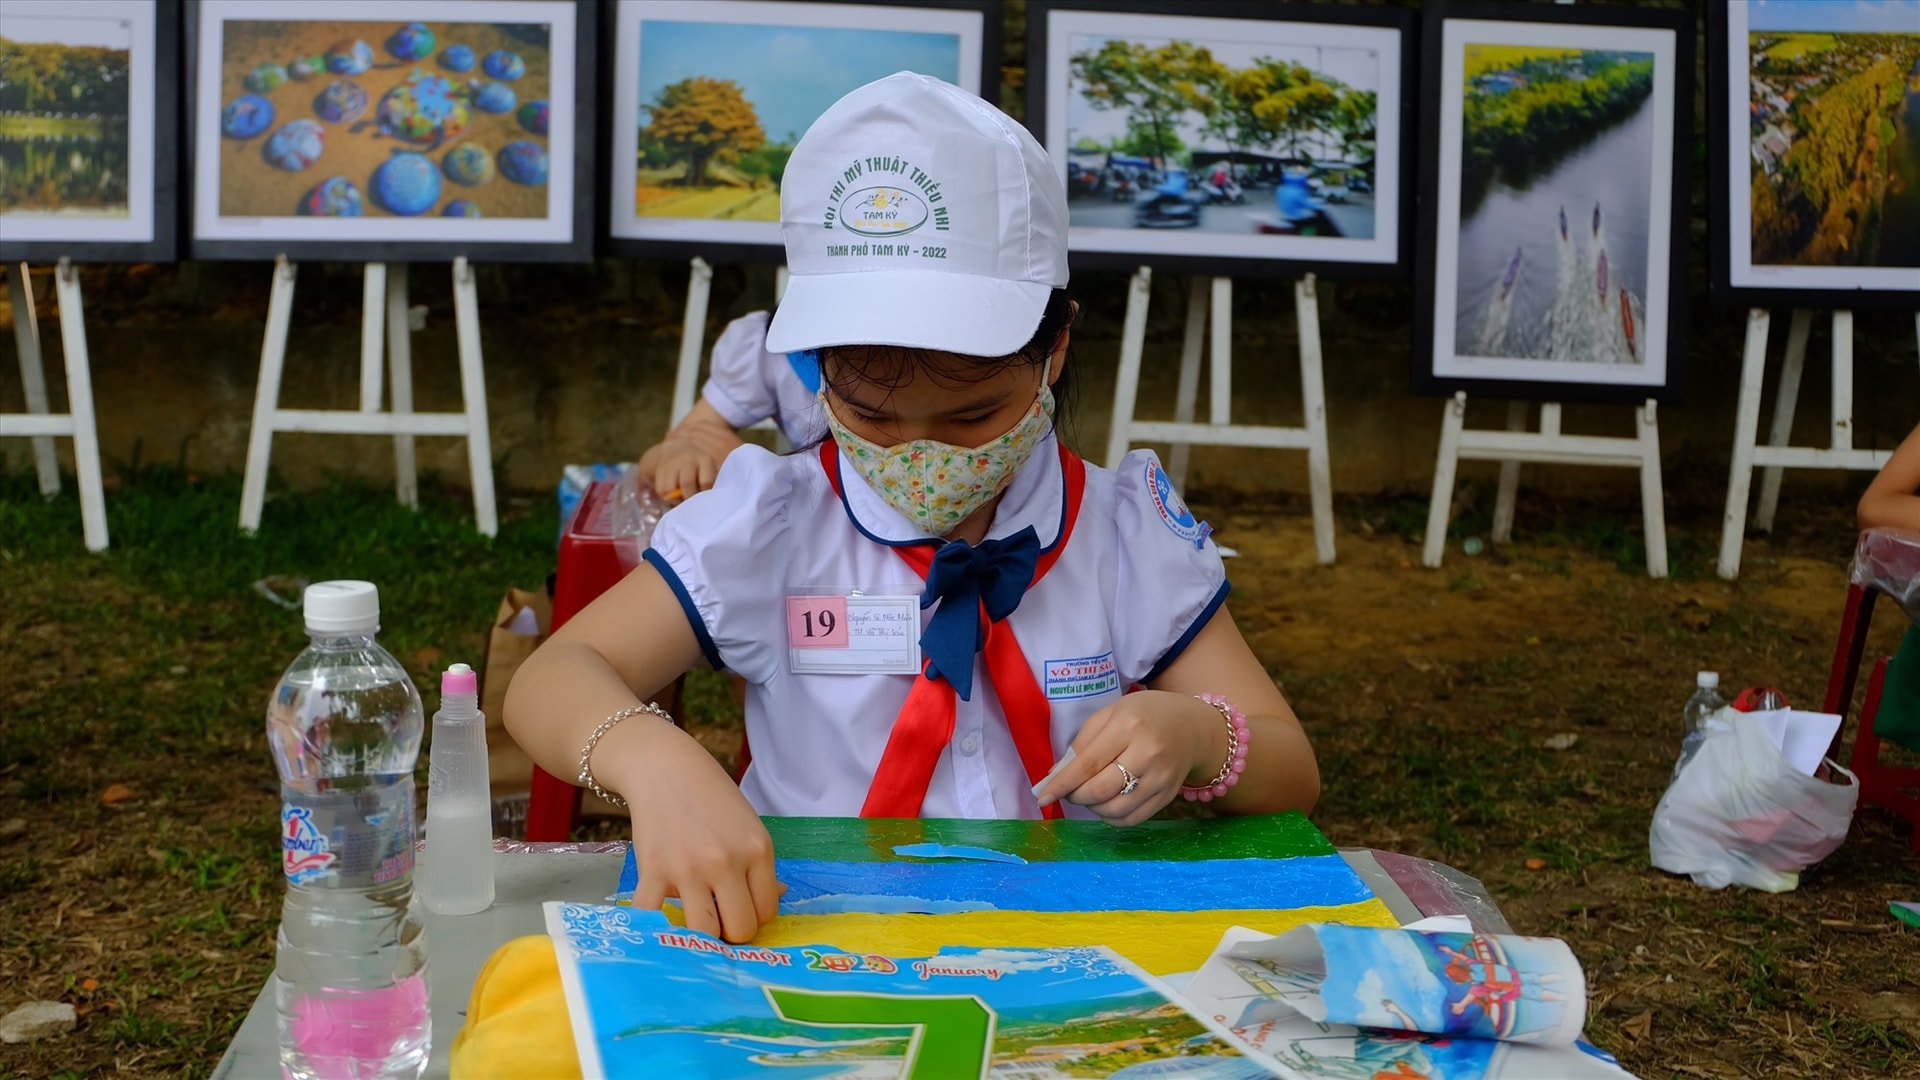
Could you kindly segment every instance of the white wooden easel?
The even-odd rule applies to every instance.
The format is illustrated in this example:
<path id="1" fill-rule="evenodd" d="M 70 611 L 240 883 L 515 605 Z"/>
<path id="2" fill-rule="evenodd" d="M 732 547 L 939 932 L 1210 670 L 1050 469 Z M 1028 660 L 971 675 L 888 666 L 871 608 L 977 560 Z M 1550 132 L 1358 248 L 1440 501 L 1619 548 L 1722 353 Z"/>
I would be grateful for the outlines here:
<path id="1" fill-rule="evenodd" d="M 456 325 L 464 411 L 457 413 L 417 413 L 413 411 L 409 319 L 405 264 L 370 263 L 365 266 L 359 410 L 282 409 L 279 401 L 297 266 L 282 255 L 276 261 L 248 448 L 239 521 L 242 530 L 257 532 L 263 507 L 272 439 L 275 431 L 394 436 L 397 498 L 404 506 L 418 508 L 414 436 L 455 436 L 466 437 L 477 528 L 483 535 L 494 536 L 498 530 L 476 293 L 472 269 L 464 255 L 453 260 Z M 391 409 L 381 412 L 382 329 L 391 358 Z"/>
<path id="2" fill-rule="evenodd" d="M 710 264 L 696 255 L 690 262 L 690 276 L 668 429 L 679 424 L 693 408 L 697 393 L 713 272 Z M 783 264 L 775 270 L 774 297 L 776 305 L 783 296 L 789 277 L 788 268 Z M 780 430 L 770 417 L 752 425 L 748 430 Z"/>
<path id="3" fill-rule="evenodd" d="M 1760 497 L 1754 516 L 1754 526 L 1765 533 L 1772 529 L 1784 467 L 1878 471 L 1891 456 L 1891 450 L 1858 450 L 1853 448 L 1853 324 L 1851 311 L 1836 310 L 1831 313 L 1831 431 L 1829 448 L 1788 446 L 1813 313 L 1806 309 L 1796 309 L 1790 326 L 1767 446 L 1756 445 L 1771 315 L 1765 308 L 1752 308 L 1749 313 L 1727 497 L 1717 569 L 1722 579 L 1738 578 L 1753 468 L 1763 468 Z M 1916 345 L 1920 345 L 1920 315 L 1915 316 Z"/>
<path id="4" fill-rule="evenodd" d="M 1131 278 L 1106 458 L 1108 468 L 1117 468 L 1133 442 L 1165 441 L 1174 444 L 1168 470 L 1177 485 L 1184 485 L 1191 445 L 1307 450 L 1312 514 L 1317 560 L 1325 566 L 1336 558 L 1321 342 L 1314 274 L 1305 275 L 1295 286 L 1305 425 L 1299 428 L 1234 424 L 1230 419 L 1232 376 L 1232 279 L 1223 277 L 1191 279 L 1174 421 L 1143 421 L 1135 418 L 1151 283 L 1151 267 L 1141 266 Z M 1208 335 L 1210 312 L 1211 347 L 1207 360 L 1210 378 L 1209 423 L 1194 423 L 1203 341 Z"/>
<path id="5" fill-rule="evenodd" d="M 1565 435 L 1561 430 L 1561 404 L 1544 402 L 1540 407 L 1540 431 L 1526 431 L 1530 405 L 1524 402 L 1510 402 L 1505 431 L 1469 430 L 1464 427 L 1467 393 L 1459 390 L 1446 404 L 1423 548 L 1423 565 L 1432 569 L 1441 566 L 1457 468 L 1459 460 L 1494 460 L 1502 463 L 1491 538 L 1497 544 L 1510 539 L 1520 468 L 1523 462 L 1639 468 L 1648 576 L 1663 579 L 1668 573 L 1656 400 L 1650 398 L 1635 408 L 1637 436 L 1623 437 Z"/>
<path id="6" fill-rule="evenodd" d="M 0 414 L 0 437 L 31 437 L 40 492 L 49 497 L 59 493 L 61 485 L 53 437 L 73 437 L 76 478 L 79 487 L 85 547 L 96 552 L 109 546 L 104 494 L 79 277 L 69 258 L 62 257 L 55 272 L 55 285 L 70 408 L 66 414 L 51 414 L 30 278 L 25 263 L 8 264 L 7 271 L 12 318 L 28 412 L 23 414 Z"/>

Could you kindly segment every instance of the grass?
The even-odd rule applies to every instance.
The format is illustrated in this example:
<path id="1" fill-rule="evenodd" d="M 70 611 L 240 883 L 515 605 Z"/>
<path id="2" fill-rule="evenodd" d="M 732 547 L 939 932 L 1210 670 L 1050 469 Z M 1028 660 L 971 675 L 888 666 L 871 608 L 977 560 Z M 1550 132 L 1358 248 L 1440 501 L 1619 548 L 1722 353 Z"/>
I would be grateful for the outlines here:
<path id="1" fill-rule="evenodd" d="M 1317 568 L 1305 516 L 1197 498 L 1193 502 L 1244 555 L 1232 564 L 1235 617 L 1306 723 L 1327 782 L 1315 819 L 1334 842 L 1436 858 L 1482 880 L 1517 931 L 1567 939 L 1590 978 L 1589 1035 L 1642 1077 L 1847 1077 L 1920 1074 L 1920 938 L 1886 914 L 1887 900 L 1920 898 L 1920 866 L 1885 813 L 1864 811 L 1845 847 L 1790 894 L 1711 893 L 1647 868 L 1647 824 L 1671 766 L 1679 703 L 1697 666 L 1719 667 L 1733 686 L 1767 682 L 1803 699 L 1820 692 L 1844 578 L 1845 508 L 1797 504 L 1788 518 L 1841 523 L 1749 542 L 1744 580 L 1731 586 L 1710 576 L 1718 508 L 1669 520 L 1675 580 L 1645 579 L 1637 524 L 1613 507 L 1524 498 L 1512 541 L 1467 559 L 1457 541 L 1488 534 L 1492 491 L 1462 491 L 1442 572 L 1417 568 L 1424 499 L 1342 500 L 1338 566 Z M 349 482 L 298 495 L 275 490 L 256 537 L 237 532 L 238 483 L 146 467 L 120 473 L 108 501 L 112 549 L 83 552 L 75 497 L 41 500 L 28 473 L 0 473 L 0 820 L 24 819 L 28 832 L 0 840 L 0 1011 L 28 998 L 68 1000 L 81 1014 L 79 1031 L 49 1042 L 0 1048 L 0 1077 L 207 1076 L 270 972 L 282 886 L 274 861 L 277 786 L 262 735 L 264 704 L 283 667 L 305 643 L 298 617 L 254 593 L 265 577 L 364 577 L 382 586 L 383 640 L 433 697 L 433 672 L 458 659 L 474 663 L 505 588 L 537 588 L 553 566 L 555 529 L 549 497 L 507 502 L 499 538 L 477 537 L 464 496 L 426 484 L 420 513 L 395 507 L 388 492 Z M 724 678 L 689 678 L 686 708 L 693 728 L 718 752 L 737 738 L 737 709 Z M 118 782 L 136 797 L 109 805 L 100 796 Z M 622 823 L 597 823 L 593 836 L 621 835 Z"/>
<path id="2" fill-rule="evenodd" d="M 1834 35 L 1829 33 L 1789 33 L 1768 49 L 1766 54 L 1770 59 L 1789 60 L 1810 54 L 1817 54 L 1838 47 Z M 1750 38 L 1764 37 L 1779 37 L 1781 33 L 1777 32 L 1750 33 Z"/>

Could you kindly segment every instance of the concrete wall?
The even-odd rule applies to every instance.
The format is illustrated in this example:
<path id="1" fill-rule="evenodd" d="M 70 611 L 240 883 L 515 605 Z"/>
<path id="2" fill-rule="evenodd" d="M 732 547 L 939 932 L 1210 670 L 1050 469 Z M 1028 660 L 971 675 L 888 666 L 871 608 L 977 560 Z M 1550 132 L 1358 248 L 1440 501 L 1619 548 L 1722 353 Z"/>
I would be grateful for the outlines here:
<path id="1" fill-rule="evenodd" d="M 551 489 L 565 463 L 614 460 L 638 454 L 664 431 L 677 352 L 686 274 L 683 264 L 607 261 L 584 267 L 481 267 L 482 321 L 494 454 L 506 489 Z M 177 267 L 86 268 L 87 324 L 103 453 L 109 462 L 177 462 L 196 472 L 239 471 L 243 466 L 271 272 L 265 264 L 188 264 Z M 1409 392 L 1412 293 L 1406 285 L 1321 284 L 1321 305 L 1335 484 L 1338 494 L 1423 490 L 1430 484 L 1442 403 Z M 1695 302 L 1690 306 L 1685 402 L 1659 414 L 1671 503 L 1715 504 L 1723 497 L 1745 313 Z M 356 265 L 301 266 L 282 402 L 286 407 L 351 408 L 357 402 L 360 272 Z M 1240 282 L 1236 294 L 1234 419 L 1254 423 L 1299 423 L 1300 411 L 1291 282 Z M 1856 318 L 1856 446 L 1889 448 L 1920 420 L 1920 373 L 1910 315 L 1865 312 Z M 1093 458 L 1103 454 L 1126 283 L 1124 275 L 1085 273 L 1074 284 L 1086 310 L 1074 341 L 1078 385 L 1069 435 Z M 445 266 L 414 267 L 413 299 L 428 308 L 426 329 L 412 338 L 418 410 L 459 408 L 450 286 Z M 297 490 L 336 474 L 387 482 L 393 466 L 389 442 L 369 436 L 280 435 L 275 442 L 274 469 L 281 482 Z M 1196 449 L 1189 486 L 1267 494 L 1305 491 L 1303 452 Z M 1140 410 L 1146 416 L 1171 417 L 1186 293 L 1183 278 L 1157 279 Z M 1629 470 L 1528 467 L 1528 488 L 1632 501 L 1638 490 Z M 771 269 L 724 266 L 716 276 L 708 343 L 727 319 L 768 303 Z M 1811 347 L 1795 441 L 1825 443 L 1829 378 L 1826 328 L 1819 320 Z M 66 400 L 50 278 L 39 267 L 33 278 L 56 406 Z M 466 447 L 457 439 L 420 439 L 421 467 L 464 485 Z M 1629 435 L 1631 413 L 1622 407 L 1569 407 L 1568 431 Z M 0 412 L 24 408 L 10 331 L 0 341 Z M 1865 482 L 1836 474 L 1790 473 L 1789 492 Z M 1474 402 L 1468 423 L 1492 428 L 1505 422 L 1503 403 Z M 9 468 L 28 468 L 28 442 L 9 438 L 0 447 Z M 1787 325 L 1784 311 L 1775 319 L 1775 365 Z M 1463 477 L 1490 477 L 1493 465 L 1468 465 Z"/>

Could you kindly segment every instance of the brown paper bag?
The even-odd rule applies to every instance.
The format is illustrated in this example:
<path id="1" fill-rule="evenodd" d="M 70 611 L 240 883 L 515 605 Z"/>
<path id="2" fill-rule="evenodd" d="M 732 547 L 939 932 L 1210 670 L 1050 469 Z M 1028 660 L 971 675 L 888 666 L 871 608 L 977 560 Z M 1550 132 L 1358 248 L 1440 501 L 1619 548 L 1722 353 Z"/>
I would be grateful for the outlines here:
<path id="1" fill-rule="evenodd" d="M 504 701 L 512 676 L 551 630 L 551 603 L 546 593 L 510 588 L 499 608 L 490 632 L 482 671 L 481 702 L 487 721 L 487 740 L 490 782 L 496 830 L 501 836 L 523 836 L 527 797 L 530 793 L 533 763 L 504 727 Z M 584 793 L 582 817 L 623 816 L 625 812 L 589 793 Z M 528 618 L 529 611 L 535 633 L 526 634 Z"/>
<path id="2" fill-rule="evenodd" d="M 544 593 L 509 588 L 490 631 L 482 669 L 481 704 L 485 717 L 491 792 L 496 801 L 506 797 L 526 795 L 531 789 L 532 760 L 521 750 L 504 727 L 504 702 L 511 677 L 550 631 L 551 603 Z M 522 611 L 532 611 L 534 634 L 520 632 L 527 620 Z"/>

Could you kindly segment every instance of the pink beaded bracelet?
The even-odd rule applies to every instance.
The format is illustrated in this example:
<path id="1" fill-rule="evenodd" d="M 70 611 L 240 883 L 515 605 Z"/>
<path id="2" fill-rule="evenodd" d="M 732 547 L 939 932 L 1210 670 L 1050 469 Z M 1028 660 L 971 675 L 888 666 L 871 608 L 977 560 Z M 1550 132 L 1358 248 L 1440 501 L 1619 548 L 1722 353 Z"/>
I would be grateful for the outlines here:
<path id="1" fill-rule="evenodd" d="M 1227 724 L 1228 732 L 1228 754 L 1220 770 L 1212 779 L 1201 785 L 1182 785 L 1179 792 L 1186 800 L 1205 802 L 1226 794 L 1227 790 L 1237 784 L 1245 768 L 1247 751 L 1250 740 L 1250 731 L 1243 713 L 1222 696 L 1208 694 L 1194 695 L 1219 711 Z"/>

